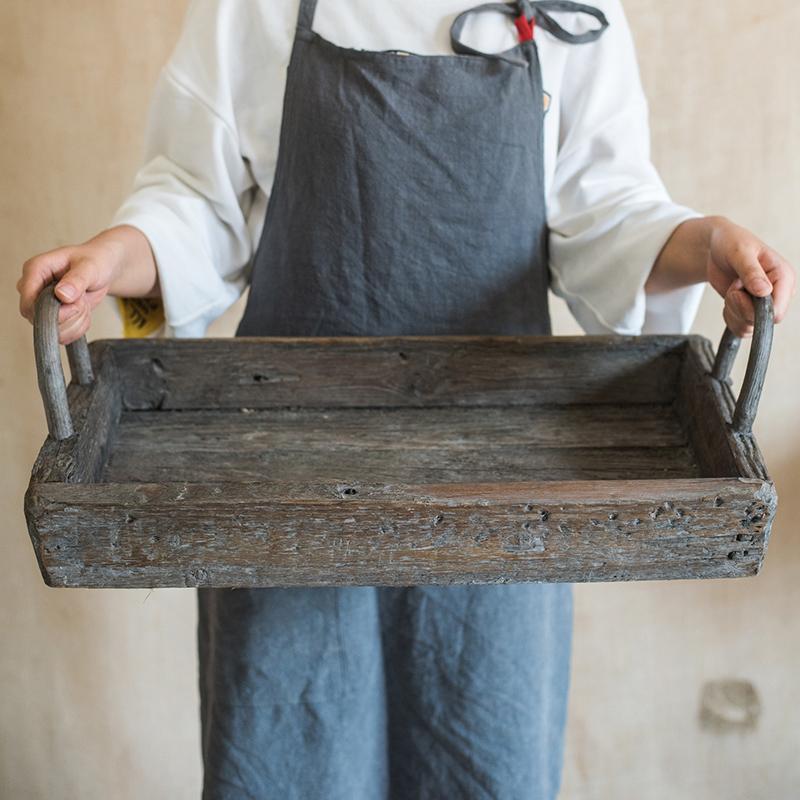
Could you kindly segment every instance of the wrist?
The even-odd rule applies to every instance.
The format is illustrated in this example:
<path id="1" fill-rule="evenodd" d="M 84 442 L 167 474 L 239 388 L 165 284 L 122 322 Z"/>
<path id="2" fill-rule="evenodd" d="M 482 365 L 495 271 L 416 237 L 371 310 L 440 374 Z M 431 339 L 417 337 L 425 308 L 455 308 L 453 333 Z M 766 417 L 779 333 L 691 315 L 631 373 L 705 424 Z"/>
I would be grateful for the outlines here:
<path id="1" fill-rule="evenodd" d="M 155 261 L 149 241 L 142 231 L 130 225 L 121 225 L 103 231 L 86 244 L 94 248 L 98 248 L 107 267 L 108 293 L 113 296 L 124 297 L 152 297 L 159 296 L 158 279 Z"/>
<path id="2" fill-rule="evenodd" d="M 658 256 L 645 285 L 645 292 L 654 294 L 669 291 L 704 282 L 708 280 L 708 265 L 716 230 L 725 224 L 724 218 L 716 216 L 691 217 L 677 225 Z"/>
<path id="3" fill-rule="evenodd" d="M 96 254 L 97 263 L 102 264 L 104 268 L 104 278 L 110 294 L 114 294 L 114 288 L 123 272 L 126 258 L 126 244 L 123 232 L 118 228 L 110 228 L 96 235 L 84 243 L 83 248 Z"/>
<path id="4" fill-rule="evenodd" d="M 707 216 L 703 219 L 707 222 L 706 240 L 704 244 L 707 253 L 710 258 L 712 250 L 726 230 L 729 230 L 733 224 L 730 219 L 721 215 Z"/>

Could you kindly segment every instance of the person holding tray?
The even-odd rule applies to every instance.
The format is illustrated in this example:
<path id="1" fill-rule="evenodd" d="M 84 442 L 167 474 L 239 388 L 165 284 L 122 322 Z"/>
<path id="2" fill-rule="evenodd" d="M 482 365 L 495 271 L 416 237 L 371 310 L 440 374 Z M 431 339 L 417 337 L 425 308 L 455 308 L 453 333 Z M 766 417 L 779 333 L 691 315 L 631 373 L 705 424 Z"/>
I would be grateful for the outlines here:
<path id="1" fill-rule="evenodd" d="M 790 264 L 755 235 L 722 216 L 705 216 L 671 201 L 650 160 L 647 110 L 630 31 L 619 0 L 598 0 L 597 7 L 565 1 L 492 3 L 470 7 L 461 0 L 409 0 L 403 4 L 349 0 L 194 0 L 175 51 L 160 77 L 150 112 L 145 162 L 111 227 L 89 241 L 38 255 L 25 264 L 18 285 L 21 313 L 29 319 L 42 286 L 57 280 L 60 341 L 69 344 L 88 331 L 92 312 L 105 296 L 153 299 L 139 308 L 163 308 L 169 335 L 197 338 L 250 287 L 238 336 L 549 335 L 548 288 L 563 297 L 586 333 L 687 332 L 707 282 L 724 298 L 724 320 L 737 336 L 752 333 L 752 296 L 772 295 L 777 322 L 785 315 L 796 282 Z M 560 583 L 377 588 L 199 589 L 199 642 L 204 798 L 555 798 L 559 788 L 568 691 L 572 619 L 571 587 Z"/>

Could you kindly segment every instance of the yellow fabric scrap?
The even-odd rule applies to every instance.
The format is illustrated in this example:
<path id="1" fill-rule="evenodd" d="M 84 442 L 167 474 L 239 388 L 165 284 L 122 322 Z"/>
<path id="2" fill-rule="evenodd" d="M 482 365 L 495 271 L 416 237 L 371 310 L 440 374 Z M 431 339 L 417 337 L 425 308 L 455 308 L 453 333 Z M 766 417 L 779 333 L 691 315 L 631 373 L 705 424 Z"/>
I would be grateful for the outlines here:
<path id="1" fill-rule="evenodd" d="M 160 298 L 117 298 L 118 306 L 122 317 L 124 338 L 143 338 L 151 335 L 164 325 L 165 319 L 163 304 Z"/>

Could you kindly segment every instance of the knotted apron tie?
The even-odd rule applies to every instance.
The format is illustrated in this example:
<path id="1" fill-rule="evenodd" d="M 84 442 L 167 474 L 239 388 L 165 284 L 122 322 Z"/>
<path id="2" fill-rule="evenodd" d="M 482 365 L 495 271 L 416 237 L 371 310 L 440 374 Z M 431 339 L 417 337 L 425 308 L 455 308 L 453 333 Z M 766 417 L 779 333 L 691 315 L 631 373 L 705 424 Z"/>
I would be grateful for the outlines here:
<path id="1" fill-rule="evenodd" d="M 521 48 L 534 39 L 534 32 L 537 25 L 562 41 L 574 44 L 582 44 L 596 41 L 610 24 L 604 13 L 598 8 L 569 0 L 516 0 L 512 2 L 489 2 L 466 10 L 457 15 L 451 27 L 451 45 L 455 53 L 477 55 L 500 60 L 520 66 L 528 66 L 529 62 L 520 54 Z M 461 41 L 460 37 L 467 19 L 471 14 L 494 12 L 513 17 L 520 43 L 507 50 L 496 53 L 487 53 L 468 46 Z M 583 13 L 595 18 L 601 24 L 597 28 L 578 34 L 568 32 L 547 11 Z"/>

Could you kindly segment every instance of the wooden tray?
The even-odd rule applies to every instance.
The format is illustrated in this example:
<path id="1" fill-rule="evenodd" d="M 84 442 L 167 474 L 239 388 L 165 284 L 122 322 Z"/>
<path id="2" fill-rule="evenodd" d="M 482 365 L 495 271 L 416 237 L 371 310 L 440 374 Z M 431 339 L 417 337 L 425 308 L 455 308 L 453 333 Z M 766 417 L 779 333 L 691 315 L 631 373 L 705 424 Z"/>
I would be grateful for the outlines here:
<path id="1" fill-rule="evenodd" d="M 38 300 L 35 330 L 37 360 L 50 433 L 36 461 L 24 503 L 27 523 L 44 580 L 51 586 L 120 587 L 331 585 L 407 585 L 436 583 L 717 578 L 755 575 L 762 565 L 777 498 L 751 431 L 773 335 L 770 298 L 758 302 L 756 336 L 737 410 L 727 379 L 738 341 L 726 331 L 715 366 L 710 342 L 695 336 L 587 337 L 465 337 L 164 339 L 81 341 L 68 348 L 74 381 L 65 388 L 57 340 L 58 303 L 49 287 Z"/>

